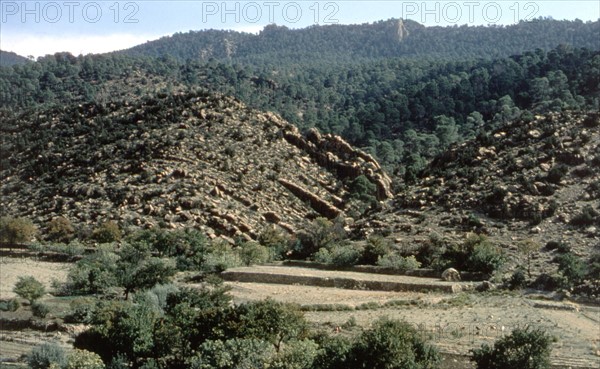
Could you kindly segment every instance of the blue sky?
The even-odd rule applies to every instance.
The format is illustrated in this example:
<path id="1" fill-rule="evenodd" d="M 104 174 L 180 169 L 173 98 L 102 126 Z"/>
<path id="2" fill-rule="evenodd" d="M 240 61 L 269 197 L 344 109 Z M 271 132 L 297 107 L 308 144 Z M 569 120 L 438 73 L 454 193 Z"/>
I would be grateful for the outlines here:
<path id="1" fill-rule="evenodd" d="M 213 29 L 227 29 L 256 33 L 268 24 L 274 23 L 292 28 L 301 28 L 316 24 L 355 24 L 395 18 L 412 19 L 428 26 L 501 24 L 506 25 L 542 16 L 562 19 L 594 21 L 600 18 L 600 2 L 596 0 L 565 1 L 561 0 L 535 1 L 498 0 L 494 1 L 398 1 L 323 1 L 309 0 L 284 1 L 276 0 L 254 1 L 160 1 L 74 0 L 56 1 L 0 0 L 0 48 L 26 56 L 31 55 L 36 57 L 60 51 L 68 51 L 76 55 L 81 54 L 105 52 L 129 47 L 170 34 L 192 30 Z"/>

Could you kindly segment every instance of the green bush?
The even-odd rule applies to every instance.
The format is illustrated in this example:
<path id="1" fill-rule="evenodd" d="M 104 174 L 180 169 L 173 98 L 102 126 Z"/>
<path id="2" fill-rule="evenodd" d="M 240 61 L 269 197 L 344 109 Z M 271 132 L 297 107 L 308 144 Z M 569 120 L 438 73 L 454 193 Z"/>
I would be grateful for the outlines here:
<path id="1" fill-rule="evenodd" d="M 561 274 L 567 279 L 568 285 L 567 287 L 571 287 L 582 281 L 586 274 L 586 268 L 584 263 L 578 257 L 571 253 L 567 253 L 556 256 L 554 260 L 558 265 L 558 269 Z"/>
<path id="2" fill-rule="evenodd" d="M 452 267 L 460 271 L 465 271 L 479 273 L 486 275 L 490 275 L 504 263 L 504 257 L 499 248 L 493 245 L 484 235 L 470 234 L 462 244 L 453 244 L 445 249 L 435 264 L 436 268 L 442 270 Z"/>
<path id="3" fill-rule="evenodd" d="M 581 212 L 571 219 L 570 224 L 577 226 L 586 226 L 591 225 L 595 223 L 596 219 L 600 214 L 589 205 L 588 205 L 583 208 Z"/>
<path id="4" fill-rule="evenodd" d="M 100 356 L 95 353 L 85 350 L 74 349 L 68 356 L 66 366 L 64 366 L 64 369 L 104 369 L 105 366 Z"/>
<path id="5" fill-rule="evenodd" d="M 30 369 L 47 369 L 54 365 L 60 368 L 64 367 L 67 363 L 67 359 L 64 350 L 59 345 L 46 343 L 39 346 L 34 347 L 31 352 L 26 358 Z"/>
<path id="6" fill-rule="evenodd" d="M 34 238 L 37 233 L 37 230 L 35 226 L 29 219 L 23 218 L 2 217 L 0 220 L 0 240 L 4 243 L 11 245 L 30 242 Z"/>
<path id="7" fill-rule="evenodd" d="M 95 309 L 95 300 L 91 298 L 78 298 L 71 301 L 70 306 L 70 310 L 64 318 L 64 321 L 68 323 L 89 323 L 92 317 L 92 315 Z"/>
<path id="8" fill-rule="evenodd" d="M 66 218 L 61 216 L 53 219 L 48 223 L 47 230 L 47 236 L 49 240 L 57 242 L 67 243 L 71 241 L 75 234 L 75 230 L 70 221 Z"/>
<path id="9" fill-rule="evenodd" d="M 374 323 L 373 328 L 362 333 L 353 345 L 348 354 L 345 368 L 350 369 L 368 368 L 373 369 L 388 369 L 393 368 L 414 369 L 435 367 L 439 361 L 439 356 L 436 350 L 431 346 L 427 345 L 421 334 L 414 329 L 409 323 L 383 318 Z"/>
<path id="10" fill-rule="evenodd" d="M 30 305 L 45 294 L 45 288 L 43 284 L 31 276 L 21 276 L 15 284 L 13 291 L 15 293 L 19 296 L 29 301 Z"/>
<path id="11" fill-rule="evenodd" d="M 550 361 L 551 345 L 553 338 L 540 329 L 516 329 L 509 335 L 500 339 L 491 347 L 485 344 L 481 348 L 472 350 L 472 356 L 471 360 L 477 364 L 477 369 L 504 369 L 508 368 L 531 369 L 549 369 L 551 366 Z"/>
<path id="12" fill-rule="evenodd" d="M 364 249 L 361 261 L 364 264 L 375 265 L 380 257 L 390 253 L 392 250 L 392 245 L 391 241 L 381 236 L 374 235 L 368 238 L 367 243 Z"/>
<path id="13" fill-rule="evenodd" d="M 241 260 L 244 265 L 249 266 L 255 264 L 259 264 L 266 263 L 269 259 L 269 250 L 264 246 L 256 242 L 246 242 L 241 246 L 240 255 Z"/>
<path id="14" fill-rule="evenodd" d="M 33 316 L 40 318 L 45 318 L 50 311 L 50 310 L 49 306 L 43 303 L 39 302 L 35 301 L 37 302 L 32 303 L 31 307 Z"/>
<path id="15" fill-rule="evenodd" d="M 507 283 L 508 288 L 512 290 L 520 289 L 526 286 L 527 281 L 524 269 L 520 268 L 518 268 L 511 276 Z"/>
<path id="16" fill-rule="evenodd" d="M 415 256 L 404 257 L 396 253 L 391 253 L 380 257 L 377 261 L 377 265 L 383 267 L 402 271 L 418 269 L 422 264 L 416 260 Z"/>
<path id="17" fill-rule="evenodd" d="M 113 221 L 108 221 L 98 226 L 92 233 L 92 238 L 98 242 L 103 243 L 107 243 L 120 241 L 121 237 L 121 232 L 117 223 Z"/>
<path id="18" fill-rule="evenodd" d="M 20 305 L 19 301 L 18 300 L 13 298 L 13 299 L 2 301 L 0 301 L 0 311 L 8 311 L 13 312 L 19 309 Z"/>

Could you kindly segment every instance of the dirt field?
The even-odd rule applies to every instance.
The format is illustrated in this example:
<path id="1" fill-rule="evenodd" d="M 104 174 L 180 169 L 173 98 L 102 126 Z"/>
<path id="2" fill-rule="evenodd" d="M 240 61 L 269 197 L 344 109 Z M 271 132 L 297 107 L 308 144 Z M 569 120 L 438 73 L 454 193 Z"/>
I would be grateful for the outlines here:
<path id="1" fill-rule="evenodd" d="M 268 297 L 281 301 L 296 303 L 304 306 L 330 304 L 340 304 L 359 309 L 348 311 L 317 311 L 305 313 L 308 320 L 334 334 L 352 318 L 362 327 L 367 327 L 379 317 L 384 316 L 406 320 L 431 339 L 441 352 L 451 355 L 453 363 L 445 363 L 444 368 L 469 368 L 473 366 L 464 359 L 471 349 L 478 347 L 483 343 L 491 344 L 498 338 L 517 327 L 529 326 L 543 328 L 558 339 L 553 348 L 553 363 L 556 368 L 600 368 L 600 307 L 579 305 L 567 302 L 550 301 L 540 295 L 526 295 L 503 293 L 487 293 L 467 292 L 456 294 L 433 292 L 384 292 L 307 286 L 241 282 L 229 281 L 235 301 L 240 302 L 263 299 Z M 312 270 L 308 273 L 304 268 L 284 267 L 257 267 L 255 271 L 262 272 L 269 271 L 278 273 L 318 276 L 330 279 L 332 272 Z M 363 310 L 359 306 L 373 301 L 380 305 L 389 302 L 418 301 L 414 304 L 398 304 L 392 308 L 381 306 Z M 414 277 L 369 275 L 369 279 L 399 280 L 414 281 Z M 364 278 L 346 271 L 345 278 Z"/>
<path id="2" fill-rule="evenodd" d="M 51 284 L 54 279 L 64 281 L 69 269 L 72 264 L 66 263 L 50 262 L 38 261 L 28 258 L 0 257 L 0 299 L 5 299 L 14 297 L 15 295 L 12 291 L 14 285 L 20 276 L 33 276 L 38 280 L 45 285 L 47 290 L 51 289 Z"/>
<path id="3" fill-rule="evenodd" d="M 473 368 L 467 357 L 470 349 L 478 347 L 483 343 L 490 343 L 516 327 L 527 325 L 543 328 L 558 338 L 553 348 L 553 362 L 556 368 L 600 368 L 600 307 L 574 304 L 549 300 L 543 296 L 501 292 L 489 293 L 465 292 L 456 293 L 430 292 L 390 292 L 371 290 L 331 288 L 315 286 L 227 281 L 236 303 L 268 298 L 295 303 L 317 310 L 327 305 L 342 307 L 341 311 L 307 311 L 305 315 L 314 325 L 333 334 L 344 334 L 349 333 L 342 326 L 351 319 L 360 327 L 367 327 L 380 316 L 387 316 L 408 321 L 427 337 L 445 354 L 442 369 L 462 369 Z M 0 258 L 0 298 L 6 299 L 14 296 L 12 288 L 20 275 L 33 275 L 49 288 L 53 279 L 64 280 L 71 264 L 39 261 L 25 258 Z M 379 275 L 365 275 L 361 273 L 320 271 L 294 267 L 253 267 L 247 271 L 257 274 L 265 273 L 307 276 L 324 279 L 337 278 L 423 284 L 443 283 L 436 280 L 411 277 Z M 69 337 L 57 332 L 7 331 L 0 328 L 0 359 L 17 358 L 42 341 L 52 341 L 67 346 Z"/>

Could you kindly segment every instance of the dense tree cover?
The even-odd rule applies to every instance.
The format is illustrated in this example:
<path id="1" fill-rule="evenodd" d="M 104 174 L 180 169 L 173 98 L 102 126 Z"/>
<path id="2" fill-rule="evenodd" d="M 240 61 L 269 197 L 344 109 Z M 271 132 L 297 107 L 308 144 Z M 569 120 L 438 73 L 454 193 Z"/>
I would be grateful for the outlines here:
<path id="1" fill-rule="evenodd" d="M 275 69 L 265 66 L 223 63 L 213 60 L 206 63 L 195 61 L 181 63 L 172 58 L 135 58 L 113 55 L 83 56 L 75 57 L 69 54 L 50 55 L 34 63 L 0 69 L 0 104 L 11 111 L 43 105 L 68 104 L 76 102 L 94 101 L 99 104 L 98 113 L 112 100 L 126 101 L 147 93 L 159 95 L 185 88 L 203 88 L 235 96 L 255 108 L 275 111 L 302 129 L 313 127 L 340 135 L 373 153 L 392 171 L 396 171 L 410 181 L 426 161 L 454 142 L 476 135 L 482 129 L 503 124 L 515 118 L 549 110 L 598 108 L 599 94 L 600 52 L 563 45 L 549 51 L 539 49 L 503 59 L 455 61 L 389 58 L 384 60 L 358 63 L 313 63 L 295 66 L 291 64 Z M 3 115 L 12 115 L 5 109 Z M 16 127 L 6 126 L 9 131 Z"/>
<path id="2" fill-rule="evenodd" d="M 352 339 L 312 331 L 298 306 L 269 300 L 233 305 L 226 289 L 217 284 L 207 284 L 202 287 L 182 289 L 169 293 L 163 303 L 158 305 L 147 300 L 131 301 L 101 301 L 95 306 L 87 321 L 93 328 L 77 336 L 75 347 L 97 353 L 109 367 L 226 369 L 241 368 L 317 369 L 350 368 L 435 368 L 438 361 L 438 354 L 413 327 L 404 322 L 385 319 L 377 321 L 371 329 L 365 330 Z"/>
<path id="3" fill-rule="evenodd" d="M 466 25 L 449 27 L 425 27 L 415 21 L 392 19 L 371 24 L 351 25 L 333 25 L 315 26 L 296 30 L 272 24 L 267 26 L 257 35 L 228 31 L 209 30 L 175 34 L 120 52 L 127 55 L 160 57 L 168 55 L 181 60 L 196 60 L 207 61 L 212 58 L 221 61 L 232 61 L 245 64 L 279 66 L 294 64 L 303 65 L 317 61 L 338 63 L 359 60 L 371 60 L 394 57 L 427 58 L 488 58 L 505 57 L 537 48 L 549 49 L 563 43 L 568 43 L 578 47 L 596 48 L 600 22 L 560 21 L 539 18 L 528 22 L 523 21 L 511 26 L 470 27 Z"/>

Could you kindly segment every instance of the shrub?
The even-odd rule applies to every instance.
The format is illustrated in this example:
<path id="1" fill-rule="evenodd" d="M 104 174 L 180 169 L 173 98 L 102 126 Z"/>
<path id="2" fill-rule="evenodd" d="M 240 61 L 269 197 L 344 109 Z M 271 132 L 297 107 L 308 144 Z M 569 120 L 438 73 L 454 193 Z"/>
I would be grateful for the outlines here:
<path id="1" fill-rule="evenodd" d="M 572 225 L 579 226 L 586 226 L 591 225 L 595 222 L 595 218 L 600 214 L 593 209 L 589 204 L 582 209 L 581 213 L 577 214 L 570 222 Z"/>
<path id="2" fill-rule="evenodd" d="M 93 299 L 89 298 L 78 298 L 71 301 L 70 306 L 70 310 L 68 314 L 64 317 L 64 321 L 68 323 L 89 323 L 92 317 L 92 315 L 95 309 L 95 304 Z"/>
<path id="3" fill-rule="evenodd" d="M 13 292 L 19 296 L 29 301 L 30 305 L 45 294 L 45 288 L 43 284 L 30 275 L 25 277 L 21 277 L 20 276 L 13 289 Z"/>
<path id="4" fill-rule="evenodd" d="M 31 306 L 33 316 L 40 318 L 45 318 L 50 311 L 50 310 L 49 306 L 43 303 L 39 302 L 33 302 Z"/>
<path id="5" fill-rule="evenodd" d="M 443 270 L 447 268 L 452 267 L 462 271 L 466 271 L 490 275 L 502 265 L 504 261 L 504 257 L 499 249 L 490 243 L 490 241 L 484 235 L 470 234 L 462 244 L 452 244 L 443 252 L 436 264 L 436 268 Z"/>
<path id="6" fill-rule="evenodd" d="M 368 237 L 367 243 L 364 249 L 361 261 L 363 263 L 372 265 L 376 264 L 379 258 L 391 252 L 392 248 L 391 242 L 387 239 L 381 236 L 376 236 Z"/>
<path id="7" fill-rule="evenodd" d="M 472 350 L 472 361 L 476 362 L 478 369 L 503 369 L 508 368 L 531 369 L 543 369 L 550 368 L 550 355 L 551 349 L 550 345 L 553 341 L 552 337 L 548 335 L 542 330 L 524 328 L 526 329 L 516 329 L 509 335 L 500 339 L 491 347 L 485 344 L 481 348 Z"/>
<path id="8" fill-rule="evenodd" d="M 353 180 L 349 185 L 351 197 L 364 202 L 370 205 L 374 205 L 377 201 L 376 196 L 377 188 L 375 184 L 370 181 L 365 175 L 360 175 Z"/>
<path id="9" fill-rule="evenodd" d="M 254 264 L 259 264 L 267 262 L 269 259 L 269 250 L 265 247 L 256 242 L 246 242 L 241 246 L 240 256 L 243 264 L 247 266 Z"/>
<path id="10" fill-rule="evenodd" d="M 6 301 L 0 301 L 0 311 L 9 311 L 13 312 L 19 309 L 20 305 L 19 301 L 18 300 L 14 298 Z"/>
<path id="11" fill-rule="evenodd" d="M 361 334 L 350 350 L 345 367 L 349 369 L 367 368 L 374 369 L 403 368 L 433 368 L 439 360 L 439 355 L 433 347 L 426 344 L 422 336 L 408 323 L 384 318 L 377 321 L 372 329 L 366 331 Z"/>
<path id="12" fill-rule="evenodd" d="M 511 276 L 507 283 L 509 289 L 513 290 L 522 288 L 526 286 L 526 279 L 525 272 L 522 268 L 518 268 Z"/>
<path id="13" fill-rule="evenodd" d="M 289 245 L 290 241 L 288 237 L 280 231 L 275 228 L 275 226 L 269 226 L 264 229 L 259 235 L 258 240 L 260 244 L 265 246 L 269 249 L 271 254 L 271 258 L 278 260 L 284 258 L 286 254 L 289 250 Z"/>
<path id="14" fill-rule="evenodd" d="M 548 171 L 547 178 L 548 182 L 555 183 L 553 184 L 558 184 L 567 173 L 569 168 L 567 165 L 563 164 L 558 164 L 553 167 Z"/>
<path id="15" fill-rule="evenodd" d="M 331 249 L 331 263 L 336 266 L 351 266 L 357 264 L 361 257 L 363 252 L 362 248 L 356 245 L 352 244 L 342 244 L 336 245 Z"/>
<path id="16" fill-rule="evenodd" d="M 582 281 L 586 274 L 586 269 L 584 264 L 578 257 L 571 253 L 565 253 L 567 254 L 562 254 L 555 257 L 554 262 L 558 263 L 558 269 L 561 274 L 566 278 L 570 287 Z"/>
<path id="17" fill-rule="evenodd" d="M 29 220 L 24 218 L 1 217 L 0 220 L 0 239 L 3 243 L 7 243 L 11 245 L 29 242 L 33 239 L 37 232 L 37 230 L 33 223 Z"/>
<path id="18" fill-rule="evenodd" d="M 105 367 L 104 363 L 98 354 L 85 350 L 76 349 L 69 354 L 67 359 L 67 363 L 64 369 L 104 369 Z"/>
<path id="19" fill-rule="evenodd" d="M 31 369 L 47 369 L 54 365 L 59 367 L 63 367 L 67 362 L 66 356 L 64 350 L 59 346 L 55 344 L 50 344 L 46 343 L 32 349 L 31 353 L 28 355 L 27 360 L 28 364 Z"/>
<path id="20" fill-rule="evenodd" d="M 256 339 L 241 339 L 236 338 L 226 341 L 214 340 L 216 341 L 208 340 L 203 342 L 197 355 L 189 360 L 189 369 L 217 368 L 224 369 L 249 368 L 261 368 L 275 356 L 275 349 L 267 342 Z"/>
<path id="21" fill-rule="evenodd" d="M 57 217 L 52 220 L 48 223 L 47 232 L 48 239 L 52 241 L 67 243 L 74 237 L 75 230 L 71 223 L 67 218 L 63 217 Z"/>
<path id="22" fill-rule="evenodd" d="M 565 253 L 570 252 L 570 246 L 564 242 L 554 241 L 550 241 L 546 244 L 545 248 L 548 250 L 556 250 L 557 253 Z"/>
<path id="23" fill-rule="evenodd" d="M 391 253 L 380 257 L 377 261 L 377 265 L 383 267 L 402 271 L 418 269 L 422 264 L 416 260 L 415 256 L 404 257 L 396 253 Z"/>
<path id="24" fill-rule="evenodd" d="M 116 286 L 118 281 L 116 276 L 118 256 L 111 252 L 100 251 L 86 256 L 75 264 L 70 270 L 67 276 L 67 280 L 64 286 L 64 293 L 75 295 L 103 293 L 112 287 Z"/>
<path id="25" fill-rule="evenodd" d="M 93 230 L 92 234 L 92 238 L 97 241 L 101 243 L 107 243 L 120 241 L 121 237 L 121 232 L 117 223 L 113 221 L 107 221 L 99 226 Z"/>

